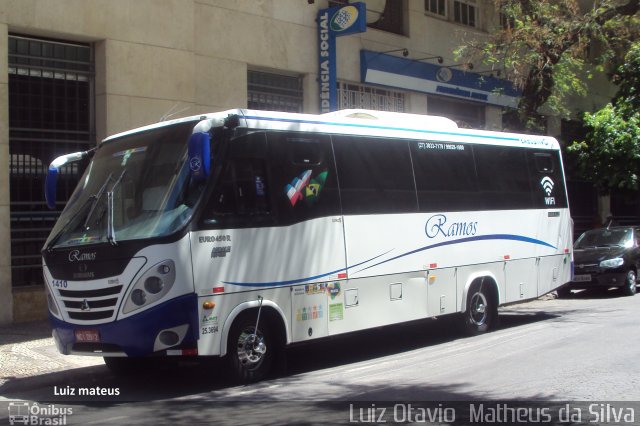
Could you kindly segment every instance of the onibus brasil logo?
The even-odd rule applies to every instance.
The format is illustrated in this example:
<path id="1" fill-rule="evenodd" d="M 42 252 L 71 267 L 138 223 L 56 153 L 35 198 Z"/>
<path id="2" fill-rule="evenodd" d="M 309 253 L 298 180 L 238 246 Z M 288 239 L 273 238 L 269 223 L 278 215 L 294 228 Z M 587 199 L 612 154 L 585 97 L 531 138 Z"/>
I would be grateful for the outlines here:
<path id="1" fill-rule="evenodd" d="M 554 205 L 556 204 L 555 197 L 550 196 L 553 192 L 554 186 L 555 185 L 553 181 L 550 177 L 546 176 L 545 177 L 544 176 L 540 182 L 540 183 L 544 191 L 547 196 L 545 198 L 545 204 L 548 205 Z"/>
<path id="2" fill-rule="evenodd" d="M 69 407 L 60 407 L 53 404 L 41 405 L 37 403 L 21 402 L 10 402 L 8 408 L 10 425 L 67 425 L 68 416 L 73 415 L 73 408 Z"/>

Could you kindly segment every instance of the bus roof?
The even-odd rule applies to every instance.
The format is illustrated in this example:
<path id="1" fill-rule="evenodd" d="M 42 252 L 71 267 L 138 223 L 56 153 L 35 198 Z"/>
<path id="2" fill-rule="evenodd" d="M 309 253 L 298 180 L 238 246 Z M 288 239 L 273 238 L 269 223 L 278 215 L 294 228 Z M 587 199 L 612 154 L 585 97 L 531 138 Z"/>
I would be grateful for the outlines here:
<path id="1" fill-rule="evenodd" d="M 202 123 L 197 127 L 200 129 L 221 126 L 229 115 L 238 115 L 240 127 L 259 129 L 358 135 L 380 137 L 389 137 L 450 142 L 473 143 L 560 150 L 558 142 L 552 137 L 459 128 L 454 121 L 445 117 L 358 109 L 347 109 L 320 115 L 241 109 L 234 109 L 219 112 L 187 117 L 153 124 L 117 134 L 106 138 L 104 142 L 130 134 L 190 121 Z"/>

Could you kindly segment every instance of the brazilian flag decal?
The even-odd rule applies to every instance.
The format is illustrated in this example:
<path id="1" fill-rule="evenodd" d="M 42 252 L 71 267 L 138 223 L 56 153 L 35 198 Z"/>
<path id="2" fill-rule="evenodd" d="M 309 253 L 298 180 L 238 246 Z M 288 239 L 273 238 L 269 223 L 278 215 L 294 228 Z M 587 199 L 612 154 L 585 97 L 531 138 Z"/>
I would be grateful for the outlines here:
<path id="1" fill-rule="evenodd" d="M 324 186 L 328 172 L 324 171 L 310 181 L 310 183 L 306 186 L 305 191 L 305 200 L 312 204 L 317 201 L 318 198 L 321 191 Z"/>
<path id="2" fill-rule="evenodd" d="M 309 204 L 312 205 L 316 202 L 325 184 L 326 179 L 328 175 L 328 171 L 323 171 L 314 178 L 310 179 L 311 175 L 311 170 L 307 170 L 293 180 L 290 184 L 286 185 L 284 193 L 287 195 L 292 206 L 295 206 L 298 200 L 303 199 Z"/>

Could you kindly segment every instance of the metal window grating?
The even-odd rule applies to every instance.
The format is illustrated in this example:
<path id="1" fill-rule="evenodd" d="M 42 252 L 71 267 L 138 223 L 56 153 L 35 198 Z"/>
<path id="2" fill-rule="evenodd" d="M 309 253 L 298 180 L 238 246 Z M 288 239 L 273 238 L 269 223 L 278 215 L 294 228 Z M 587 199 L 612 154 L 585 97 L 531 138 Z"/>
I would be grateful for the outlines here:
<path id="1" fill-rule="evenodd" d="M 338 82 L 338 109 L 365 109 L 395 112 L 404 112 L 406 103 L 404 94 L 400 92 L 368 86 L 350 83 Z"/>
<path id="2" fill-rule="evenodd" d="M 47 210 L 43 197 L 44 180 L 49 163 L 56 157 L 63 154 L 87 149 L 95 145 L 95 137 L 93 111 L 93 83 L 94 77 L 93 52 L 90 45 L 55 41 L 11 34 L 8 39 L 10 188 L 12 282 L 14 286 L 42 284 L 42 273 L 40 251 L 47 236 L 66 200 L 72 192 L 83 169 L 82 165 L 74 164 L 61 170 L 58 188 L 59 209 L 54 211 Z"/>
<path id="3" fill-rule="evenodd" d="M 284 75 L 260 71 L 248 70 L 248 105 L 249 109 L 267 110 L 289 112 L 302 112 L 303 108 L 303 99 L 302 78 L 299 76 Z"/>

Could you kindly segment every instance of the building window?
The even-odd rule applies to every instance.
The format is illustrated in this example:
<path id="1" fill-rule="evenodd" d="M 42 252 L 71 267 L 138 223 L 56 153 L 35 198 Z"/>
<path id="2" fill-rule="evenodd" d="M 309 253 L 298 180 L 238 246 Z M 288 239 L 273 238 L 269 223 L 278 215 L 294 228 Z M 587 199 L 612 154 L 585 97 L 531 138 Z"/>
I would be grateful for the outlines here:
<path id="1" fill-rule="evenodd" d="M 405 35 L 405 0 L 387 0 L 380 18 L 375 22 L 368 24 L 368 27 L 401 35 Z"/>
<path id="2" fill-rule="evenodd" d="M 252 109 L 291 112 L 302 112 L 303 108 L 303 99 L 302 78 L 298 76 L 285 75 L 260 71 L 248 70 L 248 108 Z"/>
<path id="3" fill-rule="evenodd" d="M 478 8 L 475 0 L 425 0 L 425 10 L 427 14 L 446 19 L 462 25 L 473 27 L 478 27 Z"/>
<path id="4" fill-rule="evenodd" d="M 338 82 L 338 109 L 365 109 L 395 112 L 404 112 L 406 103 L 404 93 L 380 88 L 343 82 Z"/>
<path id="5" fill-rule="evenodd" d="M 58 180 L 58 209 L 52 212 L 46 207 L 43 197 L 44 178 L 49 164 L 58 156 L 72 152 L 83 151 L 95 146 L 94 99 L 93 89 L 94 73 L 93 49 L 90 45 L 49 40 L 10 34 L 8 41 L 10 188 L 11 252 L 12 282 L 14 286 L 35 285 L 42 284 L 41 249 L 66 200 L 70 197 L 86 164 L 75 163 L 62 168 Z"/>
<path id="6" fill-rule="evenodd" d="M 438 15 L 442 17 L 446 17 L 446 0 L 425 0 L 425 10 L 432 14 Z"/>
<path id="7" fill-rule="evenodd" d="M 483 129 L 485 126 L 485 107 L 483 104 L 454 99 L 435 96 L 428 96 L 427 113 L 431 115 L 443 116 L 451 119 L 455 121 L 459 127 L 466 128 Z"/>
<path id="8" fill-rule="evenodd" d="M 464 1 L 454 0 L 453 5 L 453 18 L 454 22 L 462 24 L 467 26 L 476 27 L 476 14 L 477 10 L 474 4 L 470 3 L 472 2 Z"/>

